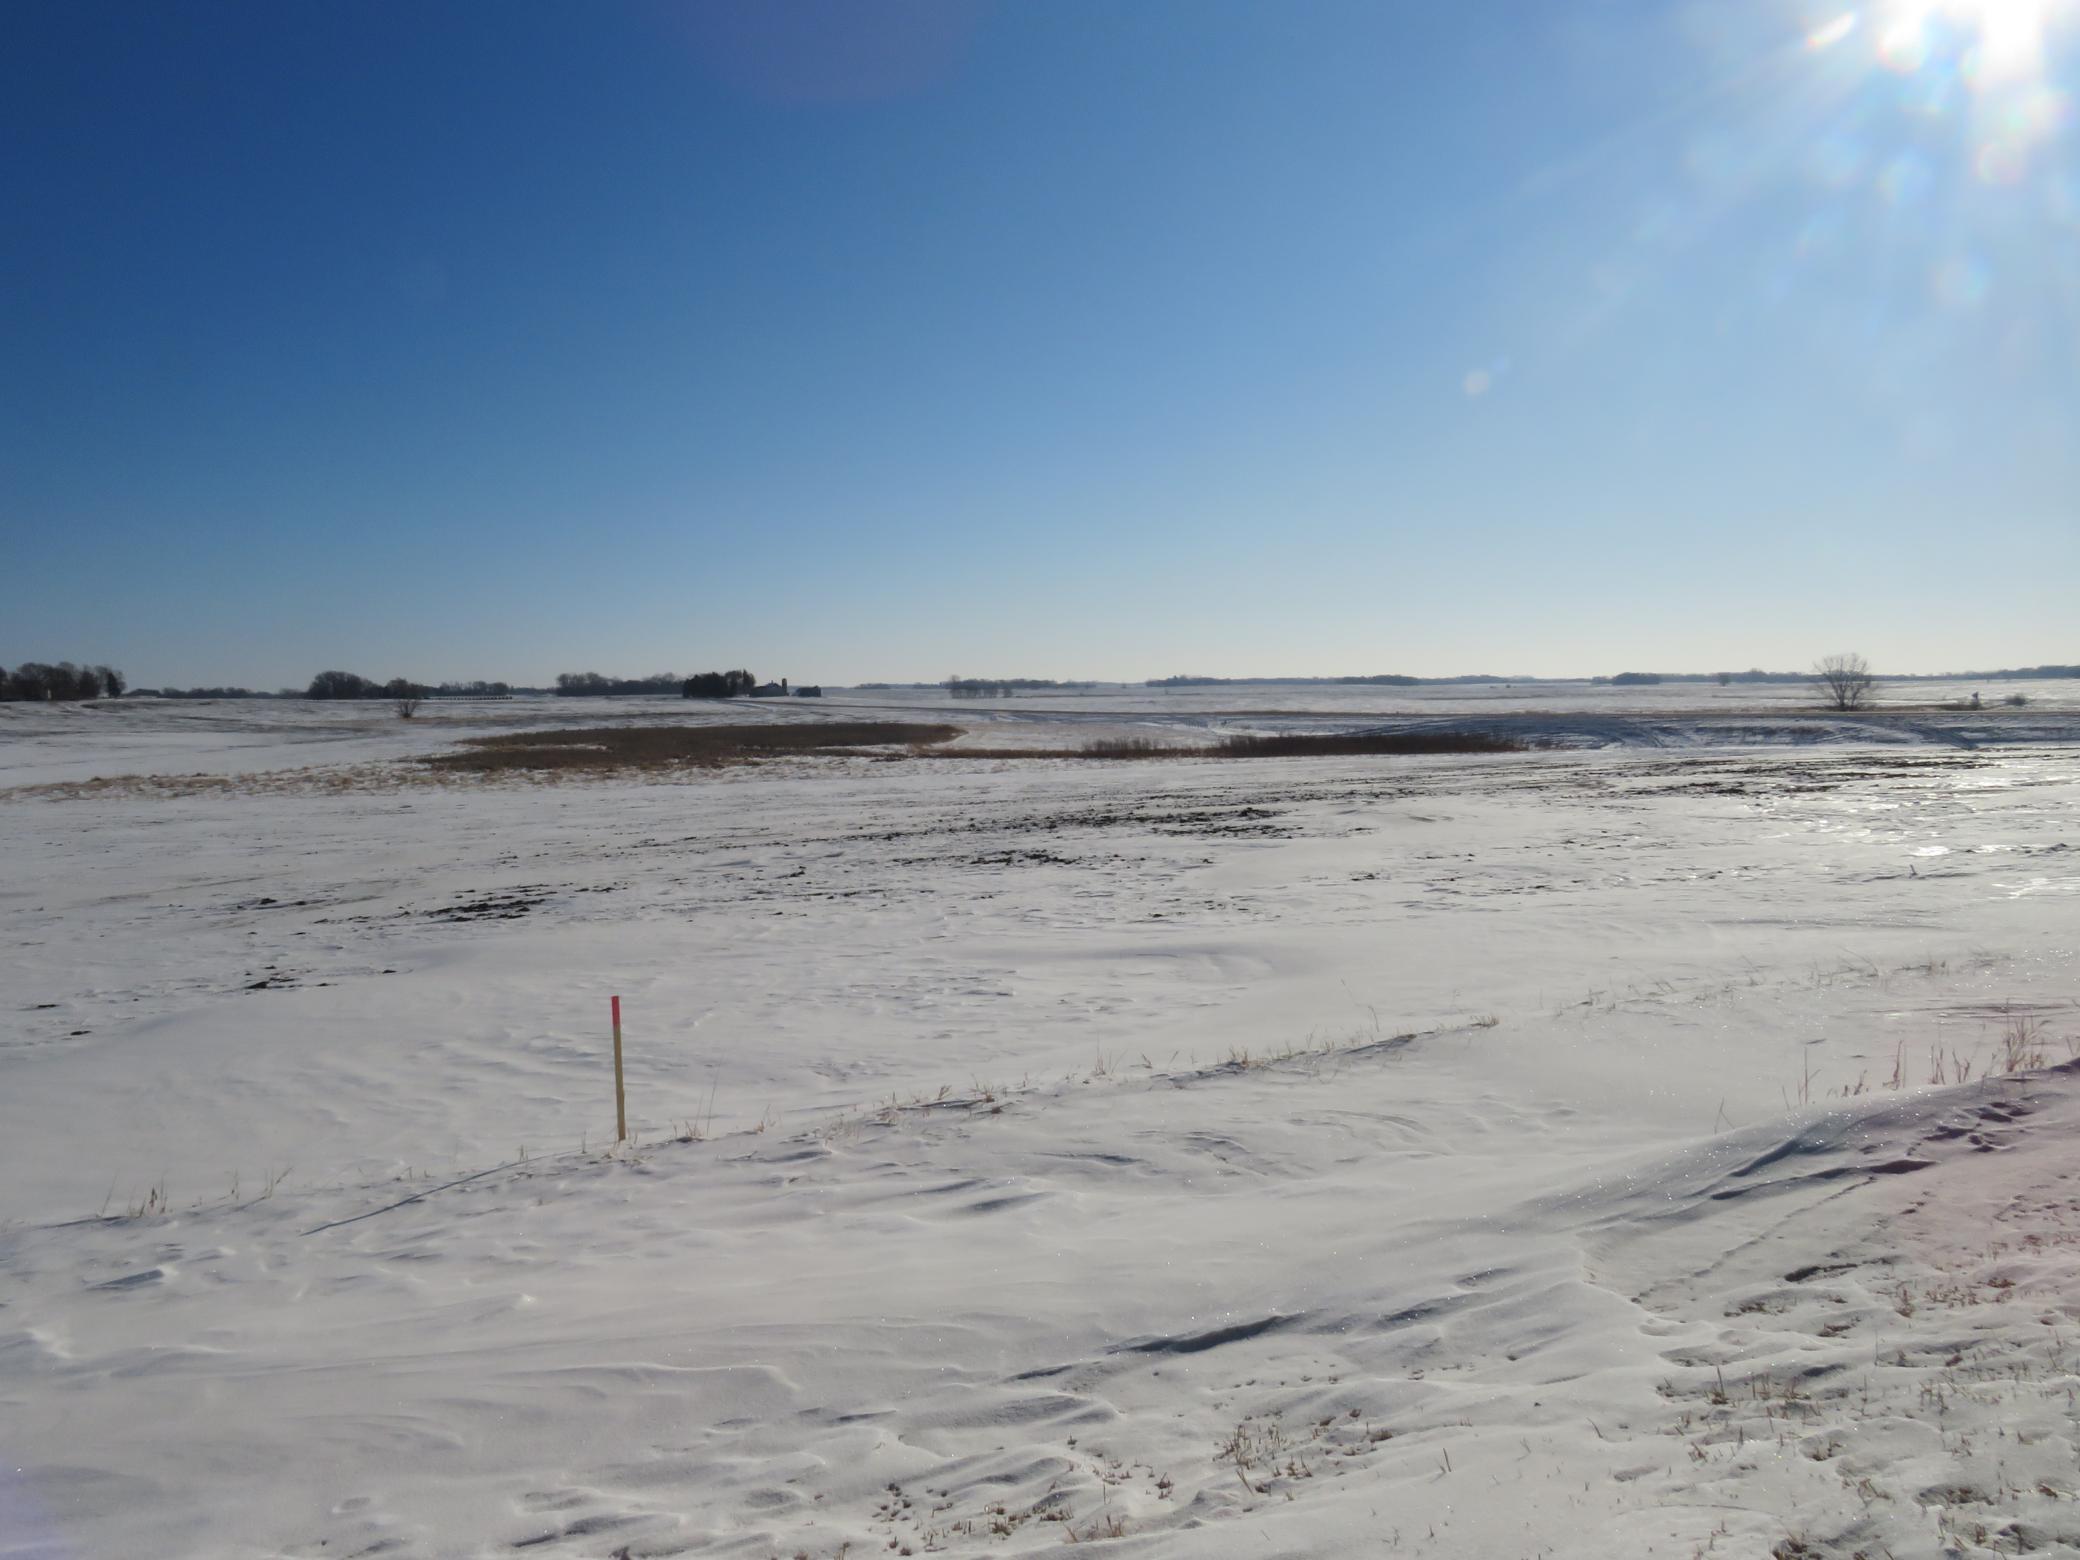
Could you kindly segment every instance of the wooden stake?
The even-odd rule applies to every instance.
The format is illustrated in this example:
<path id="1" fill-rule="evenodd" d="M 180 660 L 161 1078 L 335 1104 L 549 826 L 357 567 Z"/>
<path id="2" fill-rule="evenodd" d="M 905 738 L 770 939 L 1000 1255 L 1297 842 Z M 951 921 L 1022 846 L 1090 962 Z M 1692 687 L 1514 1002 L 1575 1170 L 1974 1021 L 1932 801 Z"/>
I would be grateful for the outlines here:
<path id="1" fill-rule="evenodd" d="M 614 1060 L 614 1071 L 617 1119 L 617 1142 L 627 1140 L 621 1014 L 621 998 L 616 995 L 611 998 Z"/>

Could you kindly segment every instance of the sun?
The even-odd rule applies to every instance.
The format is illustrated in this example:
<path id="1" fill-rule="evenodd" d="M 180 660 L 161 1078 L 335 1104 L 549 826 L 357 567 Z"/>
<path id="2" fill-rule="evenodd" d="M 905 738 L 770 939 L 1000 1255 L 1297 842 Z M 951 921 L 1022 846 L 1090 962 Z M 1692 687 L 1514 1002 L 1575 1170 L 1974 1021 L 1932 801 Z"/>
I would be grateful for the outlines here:
<path id="1" fill-rule="evenodd" d="M 1880 58 L 1893 69 L 1917 70 L 1929 55 L 1932 31 L 1943 28 L 1969 40 L 1973 84 L 1991 86 L 2039 75 L 2043 69 L 2046 37 L 2056 13 L 2069 8 L 2069 0 L 1897 0 L 1885 10 L 1877 26 Z"/>
<path id="2" fill-rule="evenodd" d="M 1995 87 L 2044 74 L 2047 40 L 2054 27 L 2080 9 L 2080 0 L 1882 0 L 1866 9 L 1845 11 L 1811 29 L 1804 38 L 1807 50 L 1828 51 L 1860 33 L 1873 39 L 1877 57 L 1887 68 L 1906 75 L 1916 73 L 1940 54 L 1962 50 L 1972 87 Z"/>

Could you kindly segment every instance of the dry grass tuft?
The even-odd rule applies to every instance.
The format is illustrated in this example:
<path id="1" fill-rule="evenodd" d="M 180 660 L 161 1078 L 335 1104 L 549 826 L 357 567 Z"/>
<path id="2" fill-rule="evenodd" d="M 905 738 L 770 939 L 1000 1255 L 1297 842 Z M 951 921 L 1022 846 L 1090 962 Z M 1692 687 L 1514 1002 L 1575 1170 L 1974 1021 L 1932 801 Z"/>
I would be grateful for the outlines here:
<path id="1" fill-rule="evenodd" d="M 2014 1013 L 2006 1016 L 1999 1039 L 1999 1070 L 2005 1074 L 2041 1069 L 2051 1064 L 2048 1038 L 2041 1020 L 2033 1014 Z"/>
<path id="2" fill-rule="evenodd" d="M 1093 739 L 1084 743 L 1080 751 L 1081 756 L 1092 758 L 1141 758 L 1203 755 L 1204 749 L 1192 749 L 1164 743 L 1149 738 L 1133 737 Z"/>

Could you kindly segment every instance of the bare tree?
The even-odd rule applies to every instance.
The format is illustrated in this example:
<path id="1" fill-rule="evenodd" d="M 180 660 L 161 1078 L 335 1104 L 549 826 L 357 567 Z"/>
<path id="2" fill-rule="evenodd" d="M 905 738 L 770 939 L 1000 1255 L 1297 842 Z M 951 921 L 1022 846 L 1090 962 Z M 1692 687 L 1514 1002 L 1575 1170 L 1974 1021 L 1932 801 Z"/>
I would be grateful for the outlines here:
<path id="1" fill-rule="evenodd" d="M 1854 711 L 1864 706 L 1874 690 L 1876 681 L 1866 660 L 1859 654 L 1846 653 L 1824 657 L 1815 663 L 1811 679 L 1834 708 L 1843 711 Z"/>
<path id="2" fill-rule="evenodd" d="M 423 700 L 426 690 L 408 679 L 400 677 L 392 680 L 381 690 L 392 700 L 395 711 L 401 718 L 410 719 L 415 715 Z"/>

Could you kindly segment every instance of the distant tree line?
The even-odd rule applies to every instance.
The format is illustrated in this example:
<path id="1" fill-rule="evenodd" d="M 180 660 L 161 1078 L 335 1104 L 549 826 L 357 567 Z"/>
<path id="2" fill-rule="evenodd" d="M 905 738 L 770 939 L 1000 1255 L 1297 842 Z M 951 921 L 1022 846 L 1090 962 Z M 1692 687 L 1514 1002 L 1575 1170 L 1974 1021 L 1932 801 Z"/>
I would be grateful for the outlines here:
<path id="1" fill-rule="evenodd" d="M 233 699 L 287 697 L 302 697 L 302 690 L 287 689 L 276 695 L 235 686 L 211 687 L 198 686 L 186 689 L 174 688 L 147 689 L 143 688 L 131 690 L 132 696 L 174 699 Z"/>
<path id="2" fill-rule="evenodd" d="M 1622 686 L 1666 683 L 1692 683 L 1715 682 L 1722 686 L 1733 684 L 1778 684 L 1807 682 L 1809 673 L 1770 672 L 1756 667 L 1742 672 L 1724 671 L 1713 673 L 1628 672 L 1609 677 L 1595 677 L 1591 679 L 1593 684 Z"/>
<path id="3" fill-rule="evenodd" d="M 1963 679 L 1979 678 L 1994 679 L 2072 678 L 2080 676 L 2080 665 L 2045 664 L 2033 667 L 1961 673 L 1943 675 Z"/>
<path id="4" fill-rule="evenodd" d="M 745 669 L 739 668 L 726 671 L 713 671 L 694 675 L 685 679 L 680 689 L 682 697 L 723 699 L 749 696 L 758 685 L 755 676 Z"/>
<path id="5" fill-rule="evenodd" d="M 371 679 L 348 672 L 333 670 L 320 673 L 313 679 L 303 696 L 315 700 L 360 700 L 383 699 L 390 701 L 398 716 L 411 719 L 433 690 L 409 678 L 399 677 L 380 684 Z"/>
<path id="6" fill-rule="evenodd" d="M 1377 674 L 1324 677 L 1223 677 L 1182 674 L 1168 677 L 1146 680 L 1143 686 L 1155 688 L 1174 688 L 1208 686 L 1284 684 L 1414 686 L 1440 679 L 1426 679 L 1400 674 Z M 1449 679 L 1452 680 L 1485 681 L 1503 681 L 1501 678 Z"/>
<path id="7" fill-rule="evenodd" d="M 558 674 L 554 693 L 564 696 L 672 695 L 680 689 L 682 680 L 676 673 L 666 672 L 643 678 L 610 678 L 596 672 Z"/>
<path id="8" fill-rule="evenodd" d="M 122 673 L 105 665 L 79 666 L 68 661 L 53 664 L 33 662 L 23 663 L 10 671 L 0 667 L 0 701 L 82 701 L 121 696 L 127 685 Z"/>
<path id="9" fill-rule="evenodd" d="M 954 698 L 1009 697 L 1023 691 L 1090 688 L 1096 685 L 1035 678 L 1009 678 L 987 679 L 950 676 L 938 684 Z"/>
<path id="10" fill-rule="evenodd" d="M 382 696 L 382 685 L 370 679 L 345 671 L 330 670 L 321 672 L 312 678 L 305 692 L 305 697 L 315 700 L 376 698 Z"/>
<path id="11" fill-rule="evenodd" d="M 553 691 L 481 679 L 447 681 L 431 687 L 402 677 L 383 682 L 338 670 L 320 672 L 305 689 L 283 688 L 275 694 L 236 686 L 129 689 L 124 675 L 110 666 L 31 662 L 0 671 L 0 701 L 81 701 L 130 695 L 183 699 L 282 698 L 349 699 L 499 698 L 548 692 L 566 696 L 669 695 L 675 692 L 690 698 L 732 698 L 750 695 L 759 685 L 747 669 L 704 673 L 683 679 L 669 672 L 641 678 L 610 678 L 595 672 L 559 674 Z M 1573 680 L 1485 675 L 1439 678 L 1375 674 L 1359 676 L 1278 678 L 1181 675 L 1147 680 L 1145 687 L 1166 688 L 1283 683 L 1402 686 Z M 1006 697 L 1027 690 L 1092 688 L 1095 683 L 1033 678 L 955 678 L 935 683 L 859 683 L 860 690 L 941 688 L 955 698 Z M 1774 684 L 1808 682 L 1815 674 L 1751 670 L 1698 673 L 1627 672 L 1589 679 L 1601 685 L 1632 686 L 1663 683 Z M 2048 663 L 2036 666 L 1960 673 L 1894 674 L 1895 681 L 2080 678 L 2080 664 Z"/>
<path id="12" fill-rule="evenodd" d="M 400 677 L 383 684 L 349 672 L 333 670 L 319 673 L 312 679 L 303 696 L 312 700 L 424 698 L 429 690 L 411 679 Z"/>
<path id="13" fill-rule="evenodd" d="M 237 686 L 210 686 L 129 689 L 130 696 L 175 699 L 395 699 L 401 696 L 420 698 L 509 698 L 516 692 L 537 692 L 542 690 L 518 689 L 502 681 L 446 681 L 431 687 L 403 677 L 381 683 L 351 673 L 332 671 L 319 674 L 306 688 L 285 688 L 272 692 Z"/>
<path id="14" fill-rule="evenodd" d="M 857 691 L 928 690 L 946 690 L 955 683 L 967 683 L 986 687 L 993 686 L 1017 691 L 1038 690 L 1088 690 L 1100 686 L 1096 681 L 1061 680 L 1032 678 L 980 679 L 950 678 L 935 682 L 917 681 L 904 682 L 869 681 L 843 685 Z"/>

